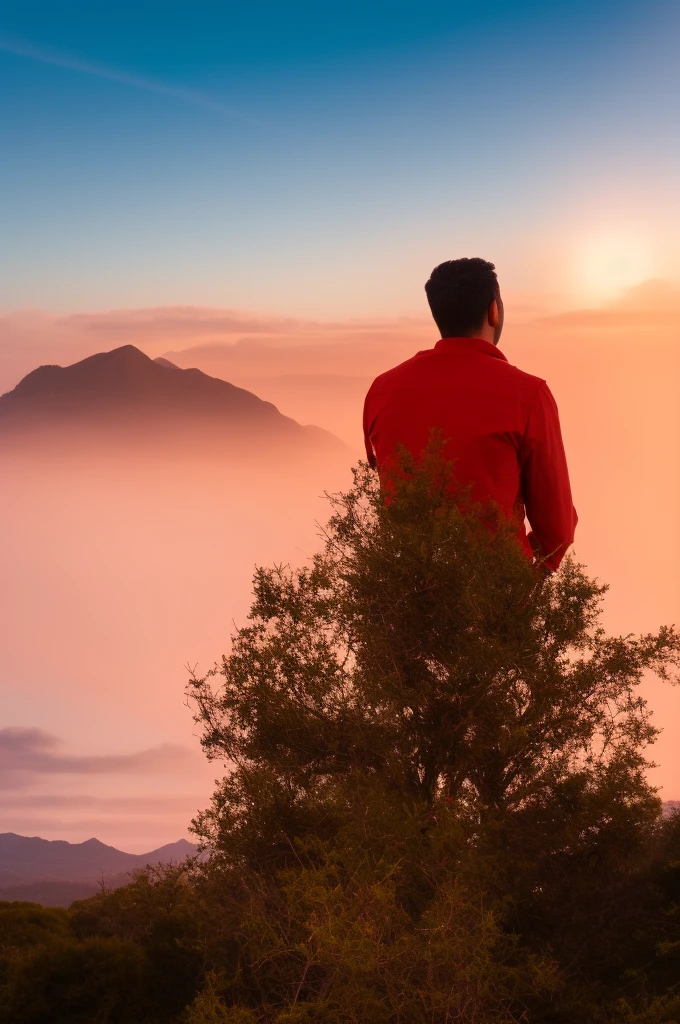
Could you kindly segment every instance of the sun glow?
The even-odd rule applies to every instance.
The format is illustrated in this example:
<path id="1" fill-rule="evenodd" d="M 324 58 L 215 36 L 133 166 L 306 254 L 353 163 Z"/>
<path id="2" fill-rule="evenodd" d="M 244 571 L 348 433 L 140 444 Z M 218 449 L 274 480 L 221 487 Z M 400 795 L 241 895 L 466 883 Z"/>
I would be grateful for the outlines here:
<path id="1" fill-rule="evenodd" d="M 589 297 L 603 299 L 610 298 L 621 291 L 636 285 L 654 276 L 655 267 L 652 249 L 648 242 L 631 232 L 611 232 L 594 236 L 579 246 L 576 255 L 576 273 L 580 290 L 585 291 Z"/>

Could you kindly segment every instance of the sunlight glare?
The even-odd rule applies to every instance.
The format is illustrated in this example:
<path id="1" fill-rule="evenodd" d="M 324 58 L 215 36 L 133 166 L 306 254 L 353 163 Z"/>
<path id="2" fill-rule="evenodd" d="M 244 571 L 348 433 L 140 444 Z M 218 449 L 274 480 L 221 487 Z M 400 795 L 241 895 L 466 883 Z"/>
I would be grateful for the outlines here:
<path id="1" fill-rule="evenodd" d="M 638 236 L 631 233 L 618 232 L 598 235 L 589 239 L 580 249 L 577 255 L 577 273 L 581 287 L 590 297 L 602 299 L 610 298 L 623 290 L 639 284 L 654 275 L 654 262 L 650 245 Z"/>

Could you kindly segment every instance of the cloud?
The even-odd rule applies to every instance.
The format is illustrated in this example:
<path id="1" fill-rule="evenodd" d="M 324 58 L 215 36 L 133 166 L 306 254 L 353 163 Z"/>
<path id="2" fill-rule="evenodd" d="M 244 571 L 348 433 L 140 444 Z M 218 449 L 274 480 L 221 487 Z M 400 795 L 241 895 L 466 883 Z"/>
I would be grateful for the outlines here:
<path id="1" fill-rule="evenodd" d="M 197 802 L 196 795 L 191 793 L 172 796 L 155 794 L 139 796 L 102 796 L 89 793 L 25 793 L 3 792 L 0 798 L 0 806 L 3 812 L 14 811 L 28 812 L 41 811 L 82 812 L 86 811 L 110 814 L 121 814 L 126 817 L 164 816 L 183 812 L 188 819 L 195 811 Z"/>
<path id="2" fill-rule="evenodd" d="M 309 330 L 310 322 L 302 319 L 261 315 L 246 311 L 187 306 L 173 306 L 75 314 L 55 319 L 55 327 L 98 335 L 113 335 L 118 338 L 134 337 L 140 340 L 148 336 L 153 340 L 179 338 L 185 340 L 193 340 L 207 336 L 220 339 L 243 335 L 273 336 L 294 334 L 298 335 Z"/>
<path id="3" fill-rule="evenodd" d="M 132 753 L 107 755 L 74 754 L 64 750 L 64 744 L 57 736 L 38 728 L 13 727 L 0 729 L 0 813 L 3 831 L 12 831 L 22 835 L 39 835 L 44 838 L 82 841 L 94 836 L 117 847 L 141 853 L 186 835 L 189 822 L 209 801 L 219 769 L 205 760 L 198 752 L 179 745 L 165 744 Z"/>
<path id="4" fill-rule="evenodd" d="M 186 771 L 187 766 L 197 757 L 188 749 L 179 745 L 167 744 L 128 754 L 100 755 L 75 755 L 62 752 L 62 741 L 57 737 L 38 728 L 10 727 L 0 730 L 0 777 L 5 788 L 28 787 L 37 777 L 57 774 L 86 776 L 112 774 L 121 775 L 152 774 Z"/>
<path id="5" fill-rule="evenodd" d="M 113 339 L 119 342 L 132 342 L 170 345 L 178 342 L 193 346 L 240 346 L 256 344 L 299 345 L 303 347 L 319 344 L 362 342 L 386 340 L 405 334 L 412 337 L 426 331 L 432 335 L 432 325 L 429 318 L 396 317 L 372 318 L 351 318 L 328 321 L 270 315 L 234 309 L 218 309 L 201 307 L 179 306 L 75 314 L 54 318 L 53 327 L 62 333 Z"/>
<path id="6" fill-rule="evenodd" d="M 680 287 L 670 282 L 659 280 L 651 280 L 626 290 L 602 307 L 573 310 L 537 318 L 539 324 L 550 328 L 600 332 L 610 330 L 661 329 L 676 328 L 680 314 Z"/>
<path id="7" fill-rule="evenodd" d="M 217 376 L 223 376 L 237 384 L 247 377 L 307 373 L 339 373 L 347 376 L 376 374 L 394 356 L 431 345 L 436 333 L 430 320 L 401 317 L 326 321 L 270 315 L 238 310 L 179 306 L 56 315 L 35 311 L 15 311 L 0 315 L 0 392 L 12 389 L 28 372 L 45 363 L 66 365 L 100 351 L 134 343 L 151 356 L 166 355 L 184 367 L 196 366 Z"/>
<path id="8" fill-rule="evenodd" d="M 152 356 L 164 355 L 184 367 L 194 366 L 243 386 L 257 377 L 330 374 L 364 378 L 374 376 L 388 365 L 436 341 L 436 329 L 429 317 L 370 317 L 327 320 L 285 316 L 231 308 L 216 308 L 179 305 L 56 315 L 34 311 L 15 311 L 0 315 L 0 390 L 7 390 L 38 365 L 48 362 L 64 365 L 94 353 L 126 344 L 135 344 Z M 622 293 L 616 300 L 597 308 L 556 311 L 541 297 L 506 295 L 506 337 L 511 338 L 550 333 L 673 328 L 680 313 L 680 288 L 666 281 L 650 281 Z"/>
<path id="9" fill-rule="evenodd" d="M 4 37 L 0 39 L 0 50 L 13 55 L 47 65 L 61 68 L 148 92 L 173 98 L 249 124 L 260 124 L 261 122 L 199 91 L 178 87 L 137 74 L 120 71 L 79 59 L 72 56 L 41 48 L 33 44 Z"/>
<path id="10" fill-rule="evenodd" d="M 166 306 L 56 315 L 24 310 L 0 315 L 0 392 L 11 388 L 34 367 L 46 363 L 70 364 L 91 354 L 126 344 L 135 344 L 151 356 L 164 356 L 183 368 L 194 367 L 254 392 L 300 422 L 321 425 L 356 446 L 359 442 L 358 432 L 363 394 L 375 375 L 437 341 L 437 331 L 429 317 L 370 317 L 327 320 L 285 316 L 239 309 L 186 306 Z M 680 310 L 680 287 L 669 282 L 650 281 L 626 291 L 603 307 L 556 312 L 547 299 L 523 295 L 506 295 L 506 327 L 502 344 L 508 357 L 523 366 L 529 358 L 540 375 L 550 343 L 579 342 L 591 350 L 595 341 L 636 343 L 652 335 L 665 343 L 675 337 Z"/>

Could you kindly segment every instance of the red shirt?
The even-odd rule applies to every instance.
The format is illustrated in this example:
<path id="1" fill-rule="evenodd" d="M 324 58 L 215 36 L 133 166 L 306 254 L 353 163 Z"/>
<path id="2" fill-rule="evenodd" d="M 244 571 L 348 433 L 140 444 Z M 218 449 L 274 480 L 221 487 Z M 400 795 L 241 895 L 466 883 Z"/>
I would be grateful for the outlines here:
<path id="1" fill-rule="evenodd" d="M 491 343 L 478 338 L 462 337 L 440 339 L 433 349 L 423 351 L 377 378 L 368 391 L 364 411 L 364 432 L 368 462 L 380 471 L 388 469 L 400 444 L 417 457 L 425 450 L 433 428 L 441 428 L 445 440 L 444 457 L 454 461 L 454 473 L 459 484 L 471 485 L 473 501 L 493 500 L 508 517 L 518 517 L 518 540 L 531 557 L 532 550 L 524 524 L 525 513 L 550 569 L 556 569 L 574 537 L 577 516 L 573 504 L 556 403 L 545 381 L 510 365 L 503 353 Z"/>

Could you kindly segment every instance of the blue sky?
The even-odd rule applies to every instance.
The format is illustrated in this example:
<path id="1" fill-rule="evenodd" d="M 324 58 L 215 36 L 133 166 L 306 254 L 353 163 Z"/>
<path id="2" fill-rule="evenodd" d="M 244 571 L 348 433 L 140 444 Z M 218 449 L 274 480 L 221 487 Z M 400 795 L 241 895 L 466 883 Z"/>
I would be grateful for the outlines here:
<path id="1" fill-rule="evenodd" d="M 414 312 L 422 305 L 422 283 L 432 265 L 455 254 L 479 254 L 495 260 L 510 289 L 574 295 L 588 291 L 579 263 L 613 286 L 635 283 L 636 276 L 677 276 L 679 138 L 678 6 L 636 2 L 405 3 L 273 4 L 121 2 L 116 5 L 22 2 L 0 7 L 0 208 L 3 242 L 0 258 L 0 307 L 76 310 L 182 303 L 231 306 L 319 317 Z M 620 249 L 631 253 L 620 272 L 607 275 L 596 265 Z"/>

